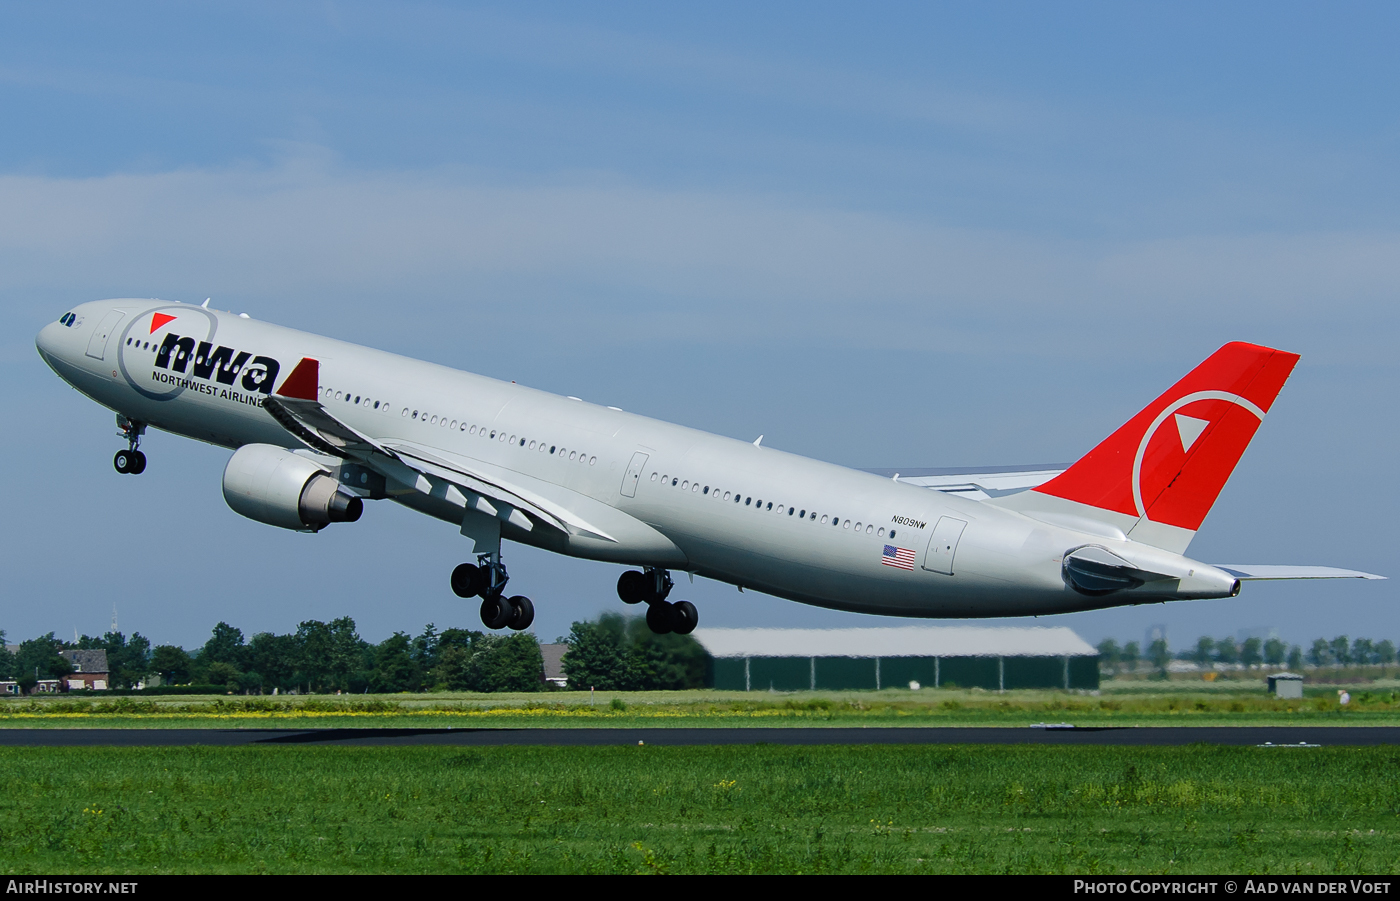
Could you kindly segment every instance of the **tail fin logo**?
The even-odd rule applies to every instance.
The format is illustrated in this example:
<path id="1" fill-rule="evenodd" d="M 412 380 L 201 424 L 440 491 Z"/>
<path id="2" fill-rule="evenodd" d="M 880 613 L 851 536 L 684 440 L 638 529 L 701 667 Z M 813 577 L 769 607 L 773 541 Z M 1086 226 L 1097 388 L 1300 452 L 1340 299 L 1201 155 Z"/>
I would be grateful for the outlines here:
<path id="1" fill-rule="evenodd" d="M 1252 438 L 1265 414 L 1256 404 L 1238 395 L 1221 391 L 1199 391 L 1174 401 L 1158 414 L 1141 440 L 1134 459 L 1132 477 L 1134 507 L 1136 515 L 1174 525 L 1194 519 L 1196 529 L 1231 474 L 1235 464 Z M 1168 490 L 1189 472 L 1194 490 L 1188 495 L 1168 501 Z M 1214 445 L 1205 459 L 1193 462 L 1192 447 L 1205 448 L 1207 443 Z M 1176 442 L 1168 431 L 1158 439 L 1158 431 L 1169 418 L 1176 424 Z M 1187 407 L 1195 416 L 1177 412 Z M 1197 509 L 1205 498 L 1204 509 Z"/>
<path id="2" fill-rule="evenodd" d="M 1298 360 L 1298 355 L 1238 341 L 1224 346 L 1058 477 L 1032 490 L 1091 506 L 1193 531 L 1197 531 Z"/>
<path id="3" fill-rule="evenodd" d="M 1184 452 L 1188 452 L 1191 446 L 1209 424 L 1207 420 L 1197 419 L 1177 413 L 1174 417 Z"/>

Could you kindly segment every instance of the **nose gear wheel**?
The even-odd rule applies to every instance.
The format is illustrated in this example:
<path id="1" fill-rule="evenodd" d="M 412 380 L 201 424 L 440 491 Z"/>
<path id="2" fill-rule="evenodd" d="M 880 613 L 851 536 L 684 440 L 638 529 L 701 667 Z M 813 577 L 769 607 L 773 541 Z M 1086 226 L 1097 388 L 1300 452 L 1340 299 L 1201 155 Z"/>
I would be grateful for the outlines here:
<path id="1" fill-rule="evenodd" d="M 146 424 L 128 418 L 122 414 L 117 414 L 117 423 L 123 436 L 128 441 L 128 450 L 117 452 L 112 461 L 117 473 L 137 475 L 145 470 L 147 463 L 145 454 L 139 450 L 140 439 L 146 428 Z"/>

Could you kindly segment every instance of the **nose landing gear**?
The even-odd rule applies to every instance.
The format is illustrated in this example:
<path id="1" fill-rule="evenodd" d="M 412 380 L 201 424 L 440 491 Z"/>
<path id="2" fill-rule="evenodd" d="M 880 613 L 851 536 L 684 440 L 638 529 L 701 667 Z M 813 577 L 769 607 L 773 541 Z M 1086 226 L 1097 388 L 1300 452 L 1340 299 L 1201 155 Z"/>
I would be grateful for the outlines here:
<path id="1" fill-rule="evenodd" d="M 117 423 L 123 436 L 128 442 L 129 446 L 127 450 L 117 452 L 113 461 L 116 471 L 123 474 L 140 474 L 145 470 L 147 463 L 145 454 L 139 450 L 140 437 L 146 431 L 146 424 L 129 419 L 121 414 L 117 414 Z"/>
<path id="2" fill-rule="evenodd" d="M 698 624 L 698 611 L 690 601 L 670 602 L 666 600 L 674 584 L 667 570 L 656 568 L 648 568 L 643 572 L 632 570 L 625 572 L 620 576 L 617 588 L 620 599 L 627 604 L 647 603 L 646 623 L 655 634 L 690 634 Z"/>

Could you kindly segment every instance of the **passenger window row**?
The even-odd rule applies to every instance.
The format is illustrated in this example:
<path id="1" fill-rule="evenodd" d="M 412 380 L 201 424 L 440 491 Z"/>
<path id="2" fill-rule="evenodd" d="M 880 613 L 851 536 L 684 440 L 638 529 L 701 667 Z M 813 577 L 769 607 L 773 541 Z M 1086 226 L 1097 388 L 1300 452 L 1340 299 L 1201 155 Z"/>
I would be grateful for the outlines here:
<path id="1" fill-rule="evenodd" d="M 824 525 L 829 523 L 835 527 L 852 530 L 852 521 L 848 519 L 815 512 L 775 503 L 770 501 L 765 503 L 761 498 L 755 501 L 753 496 L 725 491 L 688 480 L 653 471 L 649 481 L 659 482 L 663 487 L 676 487 L 685 492 L 711 497 L 722 502 L 730 501 L 765 512 L 774 512 Z M 854 525 L 854 532 L 894 538 L 896 529 L 888 529 L 888 536 L 884 527 L 858 521 Z"/>
<path id="2" fill-rule="evenodd" d="M 585 452 L 577 451 L 497 430 L 470 424 L 465 421 L 459 421 L 404 408 L 401 415 L 419 421 L 449 429 L 466 433 L 544 454 L 555 455 L 562 459 L 595 465 L 597 461 L 596 455 L 591 456 Z"/>
<path id="3" fill-rule="evenodd" d="M 337 390 L 322 386 L 320 390 L 323 401 L 340 401 L 384 412 L 388 412 L 390 408 L 389 402 L 373 401 L 367 397 Z"/>

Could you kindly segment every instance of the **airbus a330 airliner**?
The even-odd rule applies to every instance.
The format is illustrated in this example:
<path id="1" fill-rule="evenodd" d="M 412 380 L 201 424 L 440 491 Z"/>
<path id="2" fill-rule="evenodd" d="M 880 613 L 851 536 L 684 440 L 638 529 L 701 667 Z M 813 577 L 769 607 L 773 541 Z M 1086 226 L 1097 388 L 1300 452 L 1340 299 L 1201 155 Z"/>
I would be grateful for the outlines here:
<path id="1" fill-rule="evenodd" d="M 1037 615 L 1141 603 L 1236 596 L 1244 579 L 1382 577 L 1329 567 L 1208 565 L 1183 554 L 1298 360 L 1298 355 L 1246 343 L 1228 343 L 1078 461 L 1064 470 L 905 473 L 903 477 L 858 471 L 596 405 L 194 305 L 122 298 L 80 305 L 43 328 L 35 342 L 44 361 L 73 387 L 114 411 L 128 445 L 114 457 L 117 472 L 139 474 L 147 465 L 138 443 L 148 426 L 234 449 L 223 475 L 223 494 L 232 510 L 265 524 L 306 532 L 360 519 L 364 500 L 390 499 L 459 527 L 476 560 L 456 566 L 449 583 L 457 596 L 479 598 L 486 627 L 526 629 L 535 613 L 529 598 L 507 595 L 501 539 L 628 566 L 616 586 L 623 602 L 648 604 L 646 621 L 655 632 L 689 633 L 699 622 L 694 604 L 670 600 L 674 572 L 690 573 L 808 604 L 866 613 L 935 618 Z"/>

